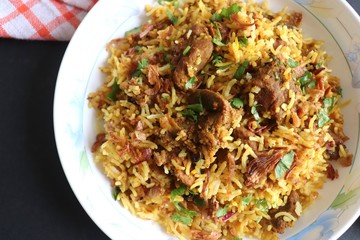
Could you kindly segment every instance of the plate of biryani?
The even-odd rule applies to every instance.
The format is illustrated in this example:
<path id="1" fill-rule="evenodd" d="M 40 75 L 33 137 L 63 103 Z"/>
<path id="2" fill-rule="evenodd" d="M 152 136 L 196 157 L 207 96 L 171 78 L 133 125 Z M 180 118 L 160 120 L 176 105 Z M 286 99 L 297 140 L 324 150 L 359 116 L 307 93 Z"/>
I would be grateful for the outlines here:
<path id="1" fill-rule="evenodd" d="M 54 101 L 54 124 L 57 146 L 63 168 L 73 191 L 86 211 L 97 225 L 112 239 L 194 239 L 198 240 L 281 239 L 337 239 L 360 215 L 360 160 L 358 156 L 360 115 L 360 18 L 345 0 L 250 1 L 194 0 L 139 0 L 127 1 L 109 0 L 98 2 L 86 17 L 70 42 L 59 71 Z"/>

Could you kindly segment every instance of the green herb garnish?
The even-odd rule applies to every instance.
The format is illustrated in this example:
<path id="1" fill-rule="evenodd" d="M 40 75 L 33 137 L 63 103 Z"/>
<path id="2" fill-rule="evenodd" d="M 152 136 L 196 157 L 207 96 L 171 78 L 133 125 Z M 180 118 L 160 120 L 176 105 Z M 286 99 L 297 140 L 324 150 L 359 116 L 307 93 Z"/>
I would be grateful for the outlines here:
<path id="1" fill-rule="evenodd" d="M 231 14 L 237 13 L 237 12 L 241 11 L 241 7 L 236 4 L 233 4 L 227 8 L 223 8 L 220 13 L 214 13 L 211 18 L 210 20 L 213 22 L 217 21 L 221 21 L 224 18 L 229 18 Z"/>
<path id="2" fill-rule="evenodd" d="M 338 95 L 341 95 L 339 96 L 343 97 L 343 90 L 340 86 L 337 91 Z"/>
<path id="3" fill-rule="evenodd" d="M 249 60 L 245 60 L 237 69 L 234 75 L 234 78 L 238 80 L 241 80 L 245 72 L 245 71 L 249 64 Z"/>
<path id="4" fill-rule="evenodd" d="M 180 196 L 184 195 L 186 190 L 186 186 L 184 185 L 179 186 L 181 187 L 176 188 L 171 191 L 170 196 L 171 202 L 174 202 L 174 200 L 176 196 Z"/>
<path id="5" fill-rule="evenodd" d="M 230 66 L 234 64 L 235 63 L 231 63 L 221 66 L 218 67 L 219 70 L 225 70 L 229 68 Z"/>
<path id="6" fill-rule="evenodd" d="M 222 208 L 220 208 L 216 211 L 215 216 L 218 217 L 222 217 L 226 215 L 227 213 L 227 211 L 228 205 L 227 205 Z"/>
<path id="7" fill-rule="evenodd" d="M 323 65 L 323 62 L 318 62 L 320 63 L 317 63 L 315 67 L 316 69 L 320 69 Z"/>
<path id="8" fill-rule="evenodd" d="M 294 153 L 295 152 L 291 151 L 290 152 L 283 156 L 282 158 L 277 164 L 275 168 L 275 175 L 278 179 L 283 177 L 285 173 L 289 170 L 293 162 L 294 158 Z"/>
<path id="9" fill-rule="evenodd" d="M 256 205 L 260 210 L 261 211 L 265 214 L 267 214 L 268 210 L 268 205 L 265 199 L 255 199 L 255 203 Z"/>
<path id="10" fill-rule="evenodd" d="M 138 45 L 133 48 L 138 52 L 140 52 L 142 49 L 142 47 Z"/>
<path id="11" fill-rule="evenodd" d="M 142 26 L 138 26 L 140 27 L 136 27 L 132 29 L 125 32 L 125 36 L 127 36 L 139 33 L 141 29 Z"/>
<path id="12" fill-rule="evenodd" d="M 217 64 L 222 62 L 222 56 L 220 54 L 216 53 L 214 53 L 213 56 L 212 64 L 216 65 Z"/>
<path id="13" fill-rule="evenodd" d="M 316 81 L 311 81 L 311 79 L 313 75 L 311 72 L 307 71 L 305 71 L 304 75 L 298 79 L 300 85 L 301 91 L 302 89 L 303 94 L 306 94 L 306 87 L 312 88 L 315 87 L 316 83 Z"/>
<path id="14" fill-rule="evenodd" d="M 257 122 L 258 120 L 259 122 L 260 118 L 259 114 L 256 108 L 256 106 L 252 106 L 251 108 L 251 112 Z"/>
<path id="15" fill-rule="evenodd" d="M 242 205 L 245 206 L 249 204 L 251 202 L 252 198 L 252 194 L 247 195 L 249 196 L 243 198 L 242 201 Z"/>
<path id="16" fill-rule="evenodd" d="M 317 113 L 318 121 L 318 125 L 319 127 L 323 127 L 327 123 L 330 121 L 330 117 L 328 115 L 326 110 L 324 109 L 320 109 L 318 115 Z"/>
<path id="17" fill-rule="evenodd" d="M 248 39 L 245 35 L 244 37 L 238 39 L 239 42 L 242 47 L 246 47 L 248 44 Z"/>
<path id="18" fill-rule="evenodd" d="M 178 222 L 182 223 L 186 225 L 191 225 L 191 224 L 193 220 L 193 218 L 192 217 L 188 215 L 182 214 L 179 212 L 177 211 L 172 214 L 171 218 L 173 222 Z"/>
<path id="19" fill-rule="evenodd" d="M 331 111 L 335 104 L 336 97 L 335 99 L 335 97 L 331 97 L 329 98 L 325 98 L 323 102 L 324 102 L 324 107 L 329 111 Z"/>
<path id="20" fill-rule="evenodd" d="M 183 53 L 184 56 L 190 51 L 191 47 L 191 46 L 188 45 L 184 50 Z"/>
<path id="21" fill-rule="evenodd" d="M 230 105 L 234 108 L 238 109 L 243 107 L 244 105 L 244 103 L 242 99 L 238 98 L 232 98 L 234 99 L 230 100 Z"/>
<path id="22" fill-rule="evenodd" d="M 116 95 L 120 89 L 118 84 L 117 83 L 117 77 L 116 79 L 115 77 L 114 82 L 111 88 L 111 91 L 106 95 L 108 99 L 114 102 L 116 101 Z"/>
<path id="23" fill-rule="evenodd" d="M 143 58 L 143 60 L 142 58 L 139 62 L 138 60 L 138 64 L 137 69 L 133 72 L 132 77 L 138 77 L 142 74 L 142 70 L 146 68 L 148 65 L 148 60 Z"/>
<path id="24" fill-rule="evenodd" d="M 226 46 L 226 44 L 222 43 L 222 37 L 221 33 L 217 24 L 215 24 L 216 32 L 216 37 L 213 37 L 212 42 L 217 45 L 221 47 L 224 46 Z"/>
<path id="25" fill-rule="evenodd" d="M 115 186 L 113 190 L 112 195 L 115 201 L 116 199 L 117 201 L 117 197 L 120 192 L 120 188 L 117 186 Z"/>
<path id="26" fill-rule="evenodd" d="M 203 207 L 207 204 L 206 203 L 204 199 L 197 197 L 195 197 L 193 201 L 195 205 L 196 205 L 202 208 Z"/>
<path id="27" fill-rule="evenodd" d="M 194 85 L 196 83 L 197 79 L 195 76 L 191 77 L 185 84 L 185 89 L 191 89 Z"/>
<path id="28" fill-rule="evenodd" d="M 173 15 L 170 11 L 166 9 L 165 12 L 166 14 L 174 25 L 175 24 L 178 22 L 178 18 Z"/>
<path id="29" fill-rule="evenodd" d="M 288 60 L 288 64 L 290 68 L 294 68 L 298 66 L 299 66 L 299 62 L 296 61 L 290 58 Z"/>

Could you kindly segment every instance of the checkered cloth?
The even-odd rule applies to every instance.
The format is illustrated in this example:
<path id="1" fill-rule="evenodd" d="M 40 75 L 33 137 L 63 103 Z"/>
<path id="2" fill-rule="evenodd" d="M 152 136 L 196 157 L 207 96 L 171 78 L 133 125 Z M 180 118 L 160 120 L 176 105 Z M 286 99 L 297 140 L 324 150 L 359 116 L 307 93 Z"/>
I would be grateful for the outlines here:
<path id="1" fill-rule="evenodd" d="M 0 37 L 7 38 L 25 39 L 34 40 L 69 40 L 80 23 L 86 14 L 96 2 L 98 0 L 0 0 Z"/>

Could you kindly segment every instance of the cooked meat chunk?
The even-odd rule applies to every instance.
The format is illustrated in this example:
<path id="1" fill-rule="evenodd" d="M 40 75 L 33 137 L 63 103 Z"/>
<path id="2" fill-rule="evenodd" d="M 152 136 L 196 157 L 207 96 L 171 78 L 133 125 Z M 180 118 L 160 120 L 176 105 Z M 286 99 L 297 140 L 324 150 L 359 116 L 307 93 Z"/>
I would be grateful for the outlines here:
<path id="1" fill-rule="evenodd" d="M 289 27 L 291 28 L 295 27 L 299 28 L 302 22 L 302 13 L 298 12 L 292 12 L 285 20 L 285 24 Z"/>
<path id="2" fill-rule="evenodd" d="M 225 143 L 221 137 L 223 132 L 229 130 L 234 119 L 241 116 L 243 112 L 242 108 L 238 110 L 232 108 L 227 100 L 222 97 L 219 93 L 216 93 L 210 90 L 202 89 L 198 89 L 195 93 L 191 95 L 189 99 L 189 103 L 197 103 L 201 102 L 205 110 L 204 114 L 199 117 L 197 124 L 197 128 L 194 136 L 198 139 L 197 141 L 206 160 L 206 164 L 212 163 L 215 159 L 214 157 L 216 153 Z"/>
<path id="3" fill-rule="evenodd" d="M 258 156 L 257 158 L 250 161 L 247 166 L 247 170 L 245 174 L 246 179 L 244 184 L 248 187 L 258 183 L 259 181 L 269 173 L 274 170 L 275 165 L 279 162 L 283 155 L 283 151 L 281 150 L 275 150 L 271 152 L 265 152 L 259 155 Z"/>
<path id="4" fill-rule="evenodd" d="M 286 212 L 290 214 L 295 218 L 299 217 L 296 212 L 296 204 L 299 200 L 299 195 L 297 191 L 291 191 L 290 195 L 288 196 L 287 203 L 283 206 L 278 209 L 275 210 L 270 212 L 269 214 L 271 217 L 271 223 L 275 231 L 279 233 L 283 233 L 284 232 L 286 228 L 290 227 L 293 223 L 292 221 L 288 222 L 283 219 L 283 217 L 279 217 L 275 218 L 275 215 L 280 212 Z"/>
<path id="5" fill-rule="evenodd" d="M 257 101 L 257 111 L 262 114 L 265 112 L 269 111 L 271 116 L 272 116 L 280 123 L 282 122 L 281 115 L 282 112 L 281 105 L 289 101 L 289 89 L 283 89 L 283 83 L 282 76 L 285 68 L 275 62 L 266 65 L 260 70 L 251 82 L 252 86 L 255 86 L 261 89 L 255 96 L 255 100 Z M 291 91 L 297 92 L 299 91 L 299 87 L 295 85 L 294 81 L 290 81 L 289 83 Z"/>
<path id="6" fill-rule="evenodd" d="M 258 149 L 258 143 L 250 140 L 249 138 L 255 136 L 256 136 L 256 134 L 245 127 L 243 126 L 237 127 L 239 128 L 234 129 L 234 134 L 235 139 L 239 139 L 244 143 L 248 145 L 255 151 Z"/>
<path id="7" fill-rule="evenodd" d="M 186 85 L 190 78 L 196 76 L 197 73 L 206 65 L 210 58 L 213 50 L 213 46 L 212 41 L 209 37 L 204 39 L 196 39 L 192 41 L 188 55 L 183 56 L 179 61 L 177 66 L 174 71 L 173 75 L 173 79 L 175 83 L 178 88 L 183 90 L 194 89 L 199 85 L 199 83 L 189 84 L 191 85 Z"/>

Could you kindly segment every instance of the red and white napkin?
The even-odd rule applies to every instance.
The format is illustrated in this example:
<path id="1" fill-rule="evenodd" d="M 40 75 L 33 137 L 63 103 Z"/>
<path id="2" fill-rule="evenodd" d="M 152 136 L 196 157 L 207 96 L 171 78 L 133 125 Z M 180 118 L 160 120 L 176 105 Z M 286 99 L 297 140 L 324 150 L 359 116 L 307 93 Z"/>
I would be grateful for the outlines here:
<path id="1" fill-rule="evenodd" d="M 34 40 L 70 40 L 76 29 L 84 17 L 97 1 L 98 0 L 0 0 L 0 38 L 10 38 Z"/>

